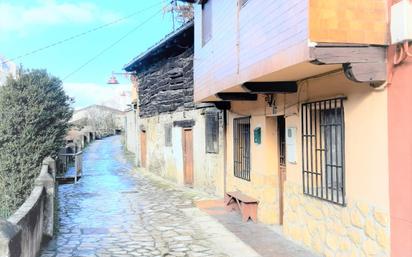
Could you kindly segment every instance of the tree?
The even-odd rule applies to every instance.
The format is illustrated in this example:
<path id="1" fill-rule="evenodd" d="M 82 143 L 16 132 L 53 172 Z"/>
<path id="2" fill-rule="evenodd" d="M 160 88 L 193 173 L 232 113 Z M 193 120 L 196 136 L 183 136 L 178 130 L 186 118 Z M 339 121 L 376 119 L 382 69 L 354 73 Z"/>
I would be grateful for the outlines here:
<path id="1" fill-rule="evenodd" d="M 65 136 L 69 127 L 69 121 L 73 112 L 70 106 L 72 99 L 67 96 L 63 89 L 61 80 L 48 74 L 45 70 L 19 70 L 17 79 L 9 78 L 4 86 L 0 88 L 0 216 L 7 216 L 17 209 L 29 195 L 33 186 L 34 179 L 39 175 L 42 160 L 49 155 L 56 156 L 59 150 L 63 145 Z"/>
<path id="2" fill-rule="evenodd" d="M 173 1 L 167 1 L 167 3 L 163 3 L 163 12 L 166 13 L 171 13 L 173 16 L 173 23 L 176 21 L 181 24 L 183 24 L 187 22 L 193 20 L 194 16 L 193 4 L 189 3 L 183 3 L 176 0 L 171 0 Z"/>

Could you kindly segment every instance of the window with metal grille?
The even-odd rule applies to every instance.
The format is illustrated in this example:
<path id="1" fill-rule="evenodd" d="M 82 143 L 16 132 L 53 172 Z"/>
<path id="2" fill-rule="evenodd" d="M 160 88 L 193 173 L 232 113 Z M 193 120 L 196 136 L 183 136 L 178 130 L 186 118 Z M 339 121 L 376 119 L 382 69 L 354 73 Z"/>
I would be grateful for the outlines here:
<path id="1" fill-rule="evenodd" d="M 234 119 L 233 131 L 234 139 L 234 176 L 246 180 L 250 181 L 250 117 L 243 117 Z"/>
<path id="2" fill-rule="evenodd" d="M 219 153 L 219 113 L 217 112 L 207 112 L 205 115 L 205 124 L 206 130 L 205 128 L 206 140 L 206 153 Z"/>
<path id="3" fill-rule="evenodd" d="M 204 45 L 208 42 L 209 42 L 212 37 L 212 1 L 205 2 L 207 3 L 202 4 L 202 44 Z"/>
<path id="4" fill-rule="evenodd" d="M 172 124 L 166 124 L 164 128 L 165 130 L 165 146 L 172 146 Z"/>
<path id="5" fill-rule="evenodd" d="M 239 4 L 240 8 L 242 8 L 247 4 L 249 0 L 239 0 Z"/>
<path id="6" fill-rule="evenodd" d="M 345 98 L 337 98 L 332 99 L 302 104 L 301 114 L 302 134 L 302 162 L 303 190 L 304 194 L 341 205 L 345 205 L 345 181 L 344 138 L 344 109 L 343 102 Z"/>

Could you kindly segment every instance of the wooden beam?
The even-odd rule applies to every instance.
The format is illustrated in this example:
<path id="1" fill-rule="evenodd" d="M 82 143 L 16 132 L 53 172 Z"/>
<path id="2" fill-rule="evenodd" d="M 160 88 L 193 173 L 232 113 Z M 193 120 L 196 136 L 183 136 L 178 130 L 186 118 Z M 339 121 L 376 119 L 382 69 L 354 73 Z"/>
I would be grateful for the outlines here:
<path id="1" fill-rule="evenodd" d="M 387 77 L 387 70 L 386 63 L 350 63 L 346 64 L 343 64 L 344 72 L 345 76 L 350 80 L 361 83 L 369 83 L 373 86 L 378 86 L 382 84 L 386 81 Z"/>
<path id="2" fill-rule="evenodd" d="M 173 122 L 173 126 L 176 127 L 189 128 L 194 127 L 195 123 L 196 122 L 192 119 L 188 120 L 181 120 L 175 121 Z"/>
<path id="3" fill-rule="evenodd" d="M 246 93 L 232 92 L 222 93 L 224 92 L 220 93 L 217 93 L 216 96 L 222 100 L 225 101 L 256 101 L 257 99 L 257 94 Z"/>
<path id="4" fill-rule="evenodd" d="M 387 77 L 387 71 L 386 58 L 387 46 L 374 46 L 362 45 L 358 46 L 350 45 L 319 45 L 310 48 L 310 53 L 311 63 L 319 65 L 332 64 L 342 64 L 344 71 L 346 77 L 350 80 L 361 83 L 369 83 L 373 86 L 378 86 L 385 82 Z"/>
<path id="5" fill-rule="evenodd" d="M 252 93 L 270 94 L 275 93 L 293 93 L 297 92 L 297 85 L 296 81 L 278 81 L 274 82 L 247 82 L 242 85 L 243 88 L 248 91 Z"/>
<path id="6" fill-rule="evenodd" d="M 312 63 L 317 64 L 332 64 L 355 63 L 366 63 L 381 62 L 385 62 L 386 58 L 386 47 L 370 46 L 316 46 L 310 48 L 310 58 Z"/>
<path id="7" fill-rule="evenodd" d="M 231 108 L 231 102 L 229 101 L 209 101 L 206 103 L 209 103 L 214 104 L 217 109 L 222 110 L 230 110 Z"/>

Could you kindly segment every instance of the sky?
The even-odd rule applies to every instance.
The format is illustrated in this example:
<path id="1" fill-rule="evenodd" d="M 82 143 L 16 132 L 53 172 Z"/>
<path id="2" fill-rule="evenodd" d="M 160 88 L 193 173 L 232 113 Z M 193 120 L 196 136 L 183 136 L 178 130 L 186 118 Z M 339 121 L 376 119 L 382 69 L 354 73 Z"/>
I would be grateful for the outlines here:
<path id="1" fill-rule="evenodd" d="M 13 60 L 16 64 L 20 64 L 25 68 L 47 69 L 49 73 L 62 79 L 66 93 L 75 98 L 74 108 L 78 109 L 93 104 L 108 102 L 113 98 L 120 97 L 124 91 L 130 90 L 129 81 L 125 76 L 117 75 L 120 85 L 107 85 L 106 83 L 112 72 L 124 72 L 122 67 L 135 57 L 163 38 L 173 30 L 171 14 L 164 15 L 162 9 L 164 0 L 0 0 L 0 54 L 9 59 L 17 57 L 83 32 L 134 14 L 133 16 L 112 25 L 66 42 L 55 45 L 37 53 Z"/>

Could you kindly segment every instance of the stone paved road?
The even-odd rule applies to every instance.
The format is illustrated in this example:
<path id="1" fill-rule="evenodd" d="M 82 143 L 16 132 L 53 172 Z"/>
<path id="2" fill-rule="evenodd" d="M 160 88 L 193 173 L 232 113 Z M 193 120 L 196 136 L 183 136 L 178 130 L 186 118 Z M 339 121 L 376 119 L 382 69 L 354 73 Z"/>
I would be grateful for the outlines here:
<path id="1" fill-rule="evenodd" d="M 84 153 L 84 176 L 77 185 L 60 185 L 58 198 L 59 210 L 59 231 L 56 237 L 45 246 L 40 257 L 87 256 L 205 256 L 221 257 L 225 255 L 214 252 L 214 248 L 201 231 L 184 213 L 183 209 L 192 207 L 195 197 L 192 193 L 177 189 L 161 182 L 157 182 L 137 173 L 133 168 L 132 162 L 127 158 L 122 149 L 119 135 L 94 142 Z"/>

